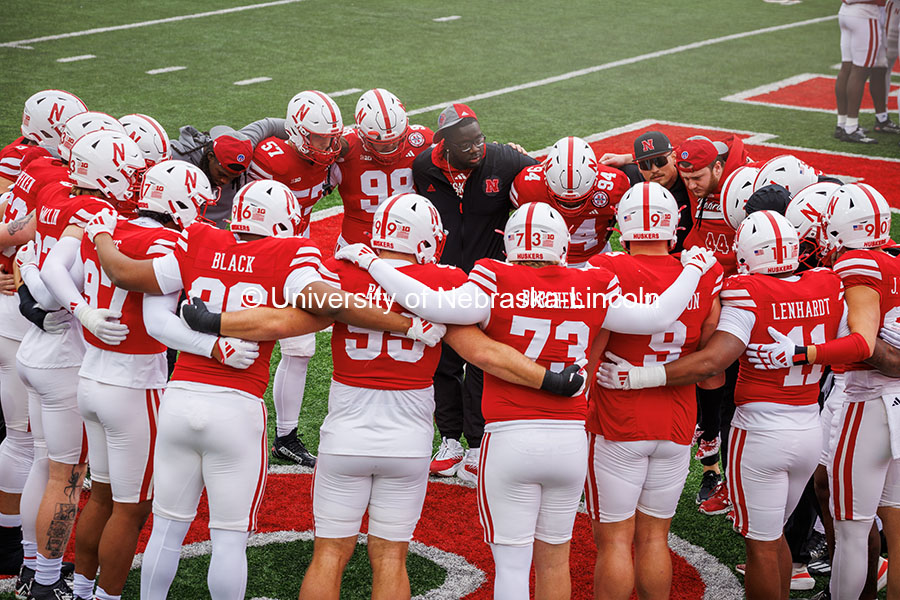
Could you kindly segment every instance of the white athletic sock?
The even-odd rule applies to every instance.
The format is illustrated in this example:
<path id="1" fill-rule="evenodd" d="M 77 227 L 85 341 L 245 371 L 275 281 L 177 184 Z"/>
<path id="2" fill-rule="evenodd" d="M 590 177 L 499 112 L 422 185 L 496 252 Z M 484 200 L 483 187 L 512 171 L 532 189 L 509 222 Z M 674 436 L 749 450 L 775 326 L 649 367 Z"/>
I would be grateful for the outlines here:
<path id="1" fill-rule="evenodd" d="M 163 600 L 167 598 L 169 589 L 176 573 L 180 558 L 181 546 L 190 526 L 190 522 L 174 521 L 154 514 L 152 532 L 144 553 L 141 571 L 141 592 L 140 596 L 142 600 Z"/>
<path id="2" fill-rule="evenodd" d="M 842 128 L 844 128 L 846 124 L 847 116 L 845 115 L 838 114 L 837 119 L 837 125 Z"/>
<path id="3" fill-rule="evenodd" d="M 96 600 L 121 600 L 121 595 L 114 595 L 108 593 L 100 587 L 98 587 L 95 593 L 94 598 Z"/>
<path id="4" fill-rule="evenodd" d="M 495 566 L 494 600 L 527 600 L 529 596 L 529 581 L 533 551 L 533 545 L 523 546 L 514 546 L 494 544 L 490 544 Z"/>
<path id="5" fill-rule="evenodd" d="M 208 586 L 212 600 L 240 600 L 244 598 L 247 580 L 247 568 L 246 547 L 249 533 L 245 532 L 216 529 L 210 529 L 210 536 L 212 544 L 211 560 L 208 573 Z"/>
<path id="6" fill-rule="evenodd" d="M 304 395 L 309 357 L 283 355 L 277 368 L 273 384 L 273 401 L 276 413 L 276 435 L 280 437 L 289 433 L 298 426 L 298 422 Z"/>
<path id="7" fill-rule="evenodd" d="M 45 585 L 51 585 L 57 582 L 61 575 L 62 556 L 55 558 L 47 558 L 38 551 L 37 558 L 37 566 L 35 574 L 35 581 L 40 584 Z"/>
<path id="8" fill-rule="evenodd" d="M 13 528 L 20 527 L 22 523 L 21 515 L 19 514 L 11 515 L 0 513 L 0 527 L 5 528 Z"/>
<path id="9" fill-rule="evenodd" d="M 888 114 L 889 113 L 886 112 L 882 113 L 876 113 L 876 116 L 875 114 L 877 120 L 882 122 L 888 119 Z"/>
<path id="10" fill-rule="evenodd" d="M 30 541 L 25 541 L 24 538 L 22 543 L 24 556 L 23 562 L 25 566 L 33 570 L 36 570 L 37 563 L 36 565 L 37 546 L 36 542 Z"/>
<path id="11" fill-rule="evenodd" d="M 830 589 L 832 597 L 836 599 L 853 598 L 859 598 L 865 584 L 868 565 L 868 536 L 872 526 L 873 520 L 858 521 L 842 520 L 834 520 L 835 538 L 835 548 L 831 572 Z"/>
<path id="12" fill-rule="evenodd" d="M 845 131 L 849 134 L 855 132 L 858 128 L 858 118 L 852 118 L 848 117 L 846 121 L 845 127 Z"/>
<path id="13" fill-rule="evenodd" d="M 72 590 L 75 596 L 81 598 L 92 598 L 94 593 L 94 579 L 89 579 L 85 576 L 75 572 L 73 580 Z"/>

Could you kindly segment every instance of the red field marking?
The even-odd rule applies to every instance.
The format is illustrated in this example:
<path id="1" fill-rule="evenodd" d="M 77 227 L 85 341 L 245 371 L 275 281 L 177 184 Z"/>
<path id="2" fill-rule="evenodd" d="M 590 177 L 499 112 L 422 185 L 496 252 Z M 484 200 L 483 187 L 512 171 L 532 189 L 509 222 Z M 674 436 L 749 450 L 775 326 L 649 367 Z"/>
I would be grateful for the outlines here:
<path id="1" fill-rule="evenodd" d="M 882 193 L 894 210 L 900 210 L 900 162 L 896 159 L 872 158 L 805 148 L 795 148 L 762 142 L 775 136 L 744 131 L 730 131 L 691 125 L 646 121 L 616 131 L 590 136 L 589 140 L 598 157 L 607 152 L 632 153 L 634 138 L 646 131 L 658 130 L 666 134 L 675 146 L 692 135 L 704 135 L 713 140 L 724 140 L 732 133 L 743 139 L 750 155 L 755 160 L 766 160 L 782 154 L 792 154 L 816 168 L 845 180 L 859 180 L 871 184 Z"/>
<path id="2" fill-rule="evenodd" d="M 830 113 L 836 114 L 836 102 L 834 92 L 836 75 L 803 74 L 777 82 L 724 97 L 722 100 L 739 103 L 765 105 L 800 110 Z M 860 111 L 870 113 L 875 112 L 867 82 Z M 892 84 L 888 102 L 888 109 L 892 112 L 897 112 L 897 91 L 900 85 Z"/>

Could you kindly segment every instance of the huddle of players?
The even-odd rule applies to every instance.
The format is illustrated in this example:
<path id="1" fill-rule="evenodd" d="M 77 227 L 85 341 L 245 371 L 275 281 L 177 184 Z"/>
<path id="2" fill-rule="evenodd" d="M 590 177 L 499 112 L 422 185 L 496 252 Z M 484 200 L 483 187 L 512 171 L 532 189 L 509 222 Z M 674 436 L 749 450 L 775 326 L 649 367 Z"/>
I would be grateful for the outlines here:
<path id="1" fill-rule="evenodd" d="M 738 357 L 742 360 L 729 473 L 738 529 L 748 539 L 747 596 L 786 597 L 791 563 L 784 572 L 781 529 L 811 471 L 808 439 L 818 435 L 818 363 L 853 363 L 871 355 L 880 326 L 895 340 L 896 260 L 878 249 L 888 242 L 890 213 L 882 196 L 866 184 L 797 187 L 813 170 L 792 157 L 779 157 L 759 168 L 719 157 L 711 141 L 690 140 L 677 150 L 687 174 L 716 173 L 722 193 L 699 198 L 705 209 L 720 201 L 719 220 L 737 226 L 733 258 L 742 274 L 725 280 L 711 253 L 730 254 L 730 243 L 671 256 L 679 210 L 672 195 L 657 183 L 623 186 L 620 172 L 600 166 L 588 145 L 576 137 L 559 140 L 543 164 L 520 172 L 513 197 L 519 207 L 503 232 L 508 261 L 480 260 L 470 274 L 437 264 L 445 235 L 435 207 L 412 191 L 410 160 L 431 141 L 429 129 L 409 126 L 399 99 L 377 88 L 363 95 L 356 111 L 357 128 L 345 132 L 336 104 L 319 91 L 299 93 L 287 108 L 287 142 L 270 138 L 257 146 L 250 172 L 265 178 L 241 188 L 232 207 L 231 232 L 217 230 L 197 220 L 213 196 L 203 173 L 186 163 L 164 160 L 165 134 L 148 117 L 130 140 L 112 118 L 89 112 L 70 94 L 48 90 L 27 102 L 22 132 L 45 145 L 14 143 L 0 155 L 0 167 L 15 150 L 22 158 L 7 206 L 24 205 L 6 219 L 35 237 L 16 254 L 22 310 L 32 322 L 13 356 L 28 392 L 12 399 L 0 381 L 12 442 L 0 455 L 19 477 L 0 480 L 3 494 L 23 494 L 23 593 L 39 599 L 66 594 L 59 570 L 86 461 L 80 432 L 83 419 L 95 486 L 76 538 L 75 597 L 117 598 L 153 496 L 154 528 L 142 562 L 142 598 L 165 598 L 203 486 L 209 493 L 212 549 L 209 583 L 213 598 L 243 597 L 246 581 L 245 547 L 264 489 L 266 473 L 265 392 L 272 341 L 333 326 L 332 347 L 335 368 L 312 495 L 317 542 L 300 598 L 335 595 L 367 509 L 374 594 L 409 596 L 404 557 L 424 500 L 432 435 L 433 392 L 430 387 L 441 337 L 486 373 L 483 411 L 487 422 L 478 472 L 479 514 L 496 563 L 495 598 L 527 598 L 529 569 L 534 561 L 537 598 L 569 597 L 568 543 L 581 494 L 586 496 L 598 546 L 597 597 L 628 597 L 632 588 L 667 595 L 672 576 L 665 536 L 687 473 L 696 409 L 692 383 L 713 378 Z M 862 363 L 848 370 L 866 388 L 841 408 L 834 497 L 838 500 L 834 596 L 850 598 L 859 575 L 856 522 L 870 523 L 890 466 L 889 432 L 879 403 L 853 404 L 889 393 L 892 380 Z M 342 249 L 324 265 L 314 244 L 301 237 L 328 173 L 337 171 L 345 207 Z M 509 307 L 492 300 L 530 288 L 546 292 L 602 294 L 606 301 L 588 312 L 578 305 Z M 786 218 L 767 210 L 742 218 L 751 192 L 772 181 L 796 190 Z M 813 269 L 797 276 L 801 239 L 811 235 L 836 270 Z M 376 284 L 418 316 L 410 318 L 373 293 L 362 304 L 349 294 L 367 294 Z M 629 253 L 601 254 L 614 217 Z M 182 350 L 170 382 L 165 381 L 164 347 Z M 178 294 L 199 300 L 182 311 L 193 332 L 177 316 Z M 782 448 L 793 445 L 764 465 L 759 445 Z M 637 293 L 659 295 L 647 305 L 622 300 Z M 844 311 L 851 336 L 838 337 Z M 877 445 L 854 453 L 856 438 Z M 55 141 L 64 162 L 46 154 Z M 275 309 L 293 300 L 306 310 Z M 69 313 L 87 330 L 82 341 Z M 582 377 L 597 372 L 586 393 Z"/>

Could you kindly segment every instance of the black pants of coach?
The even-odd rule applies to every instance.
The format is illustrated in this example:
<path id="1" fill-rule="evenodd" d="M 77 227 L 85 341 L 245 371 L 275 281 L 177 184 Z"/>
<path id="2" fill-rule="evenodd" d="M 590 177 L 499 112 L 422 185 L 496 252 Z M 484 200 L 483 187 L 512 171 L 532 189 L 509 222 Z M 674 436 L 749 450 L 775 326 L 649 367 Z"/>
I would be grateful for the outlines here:
<path id="1" fill-rule="evenodd" d="M 481 410 L 481 404 L 483 384 L 483 372 L 479 368 L 467 363 L 447 344 L 443 344 L 441 357 L 433 379 L 435 402 L 435 422 L 442 437 L 457 439 L 464 434 L 470 448 L 479 448 L 484 430 L 484 420 Z"/>

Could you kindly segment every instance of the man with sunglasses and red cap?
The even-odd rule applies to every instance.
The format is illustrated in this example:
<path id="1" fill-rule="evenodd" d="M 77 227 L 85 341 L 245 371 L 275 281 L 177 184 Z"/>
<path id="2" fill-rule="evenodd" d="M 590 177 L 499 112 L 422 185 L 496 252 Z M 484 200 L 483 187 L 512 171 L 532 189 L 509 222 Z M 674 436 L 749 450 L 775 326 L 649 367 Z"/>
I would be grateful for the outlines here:
<path id="1" fill-rule="evenodd" d="M 677 254 L 683 250 L 685 239 L 692 227 L 693 223 L 690 199 L 687 189 L 675 165 L 674 148 L 666 135 L 658 131 L 648 131 L 635 138 L 633 155 L 608 153 L 604 154 L 599 161 L 601 165 L 619 168 L 628 178 L 631 186 L 646 181 L 658 183 L 667 189 L 674 197 L 679 207 L 679 221 L 676 231 L 676 243 L 670 252 Z"/>
<path id="2" fill-rule="evenodd" d="M 517 174 L 525 168 L 537 164 L 536 160 L 508 145 L 487 143 L 474 111 L 467 104 L 455 103 L 441 111 L 431 147 L 420 153 L 413 162 L 413 179 L 417 192 L 431 201 L 438 211 L 448 235 L 440 263 L 458 266 L 467 272 L 482 258 L 504 259 L 502 233 L 513 205 L 510 199 L 510 189 Z M 431 474 L 459 477 L 474 482 L 477 477 L 477 467 L 484 422 L 481 412 L 482 371 L 471 365 L 464 367 L 465 361 L 446 345 L 434 377 L 435 399 L 435 421 L 443 439 L 431 466 Z M 466 452 L 458 441 L 464 433 L 471 449 Z"/>

